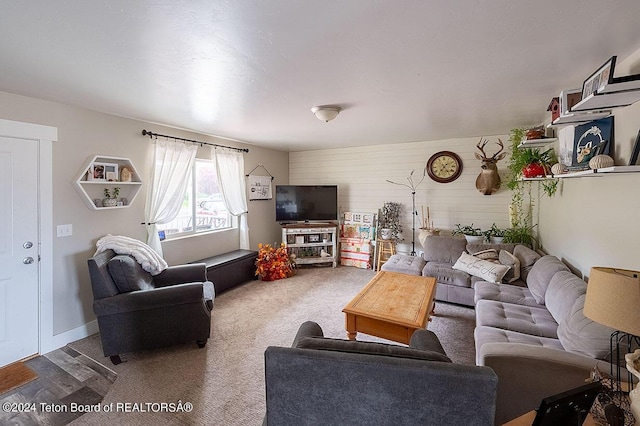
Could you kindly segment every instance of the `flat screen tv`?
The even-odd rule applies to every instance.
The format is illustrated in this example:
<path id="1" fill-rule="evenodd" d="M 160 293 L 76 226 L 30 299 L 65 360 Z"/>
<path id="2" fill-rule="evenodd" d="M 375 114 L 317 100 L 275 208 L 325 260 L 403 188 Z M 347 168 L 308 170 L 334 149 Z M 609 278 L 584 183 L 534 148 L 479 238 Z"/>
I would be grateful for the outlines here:
<path id="1" fill-rule="evenodd" d="M 276 221 L 281 222 L 306 222 L 335 221 L 338 219 L 337 192 L 337 185 L 276 185 Z"/>

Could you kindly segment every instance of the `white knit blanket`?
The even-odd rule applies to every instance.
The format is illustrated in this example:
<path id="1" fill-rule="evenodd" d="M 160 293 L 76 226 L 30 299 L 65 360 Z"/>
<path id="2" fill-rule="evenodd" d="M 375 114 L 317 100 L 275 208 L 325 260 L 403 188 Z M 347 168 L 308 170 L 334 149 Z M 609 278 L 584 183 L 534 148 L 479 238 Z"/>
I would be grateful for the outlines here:
<path id="1" fill-rule="evenodd" d="M 161 256 L 160 256 L 148 245 L 138 240 L 128 237 L 108 234 L 98 240 L 96 244 L 97 248 L 96 254 L 111 249 L 118 254 L 125 254 L 133 256 L 143 269 L 153 275 L 157 275 L 169 266 Z"/>

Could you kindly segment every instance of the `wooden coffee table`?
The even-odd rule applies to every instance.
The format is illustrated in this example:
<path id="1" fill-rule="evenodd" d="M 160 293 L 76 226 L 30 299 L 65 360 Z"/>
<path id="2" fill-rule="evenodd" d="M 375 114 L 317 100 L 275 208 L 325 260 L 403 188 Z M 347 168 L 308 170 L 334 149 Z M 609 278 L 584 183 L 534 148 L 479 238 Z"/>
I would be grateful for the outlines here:
<path id="1" fill-rule="evenodd" d="M 354 341 L 358 332 L 368 334 L 402 343 L 408 344 L 413 333 L 418 329 L 426 327 L 429 316 L 433 313 L 436 282 L 436 278 L 409 275 L 400 273 L 381 271 L 342 309 L 346 316 L 346 325 L 347 337 Z"/>

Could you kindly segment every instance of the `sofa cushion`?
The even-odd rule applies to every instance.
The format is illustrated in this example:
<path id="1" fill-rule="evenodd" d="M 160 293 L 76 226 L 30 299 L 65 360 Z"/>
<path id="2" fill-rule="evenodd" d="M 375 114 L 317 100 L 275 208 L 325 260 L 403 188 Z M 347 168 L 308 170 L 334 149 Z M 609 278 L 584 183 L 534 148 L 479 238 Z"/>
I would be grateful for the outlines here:
<path id="1" fill-rule="evenodd" d="M 583 312 L 586 295 L 582 294 L 575 302 L 566 318 L 560 325 L 558 329 L 558 337 L 560 342 L 567 351 L 574 352 L 598 359 L 607 359 L 610 352 L 610 336 L 615 330 L 591 320 L 585 316 Z"/>
<path id="2" fill-rule="evenodd" d="M 545 294 L 553 276 L 560 271 L 569 271 L 569 268 L 556 257 L 547 254 L 535 262 L 528 275 L 526 281 L 529 288 L 533 296 L 540 305 L 545 304 Z"/>
<path id="3" fill-rule="evenodd" d="M 509 269 L 503 278 L 503 282 L 512 283 L 520 278 L 520 262 L 518 258 L 507 250 L 500 250 L 498 259 L 501 264 L 509 267 Z"/>
<path id="4" fill-rule="evenodd" d="M 425 261 L 430 262 L 446 263 L 453 264 L 459 257 L 461 252 L 465 251 L 467 243 L 465 238 L 446 236 L 427 236 L 422 248 L 424 249 L 423 257 Z"/>
<path id="5" fill-rule="evenodd" d="M 479 282 L 475 284 L 475 290 L 474 299 L 476 303 L 480 300 L 494 300 L 506 303 L 528 306 L 539 306 L 527 288 L 516 286 L 509 284 L 504 284 L 484 282 Z"/>
<path id="6" fill-rule="evenodd" d="M 145 290 L 154 288 L 152 275 L 148 272 L 142 269 L 139 263 L 130 255 L 116 255 L 109 261 L 107 266 L 110 274 L 116 286 L 121 293 L 125 293 L 140 290 Z"/>
<path id="7" fill-rule="evenodd" d="M 509 268 L 506 266 L 477 258 L 467 253 L 463 252 L 453 266 L 453 268 L 484 279 L 485 281 L 499 283 L 507 272 Z"/>
<path id="8" fill-rule="evenodd" d="M 422 276 L 435 277 L 437 282 L 460 287 L 471 287 L 471 280 L 469 274 L 464 272 L 452 269 L 452 263 L 428 262 L 423 269 Z"/>
<path id="9" fill-rule="evenodd" d="M 558 339 L 553 338 L 541 337 L 492 327 L 480 326 L 475 328 L 474 333 L 476 352 L 476 365 L 484 365 L 480 348 L 485 344 L 490 343 L 517 343 L 530 345 L 565 351 Z"/>
<path id="10" fill-rule="evenodd" d="M 476 326 L 485 326 L 503 329 L 532 335 L 542 337 L 553 338 L 557 338 L 557 331 L 558 325 L 548 310 L 543 307 L 535 307 L 511 304 L 490 300 L 479 300 L 476 304 Z"/>
<path id="11" fill-rule="evenodd" d="M 422 257 L 399 254 L 393 254 L 382 266 L 380 270 L 390 272 L 397 272 L 417 276 L 421 276 L 424 267 L 426 263 Z"/>
<path id="12" fill-rule="evenodd" d="M 367 342 L 317 337 L 304 337 L 297 342 L 297 348 L 306 349 L 323 350 L 363 354 L 415 359 L 431 361 L 452 362 L 444 353 L 440 353 L 436 351 L 422 350 L 382 343 Z"/>
<path id="13" fill-rule="evenodd" d="M 586 294 L 587 283 L 583 280 L 572 273 L 568 271 L 558 271 L 551 279 L 546 294 L 546 306 L 547 308 L 559 324 L 565 321 L 570 312 L 576 300 L 582 295 Z"/>
<path id="14" fill-rule="evenodd" d="M 518 245 L 513 249 L 513 254 L 519 259 L 521 271 L 520 275 L 522 280 L 526 281 L 529 273 L 531 269 L 536 262 L 541 256 L 536 252 L 532 250 L 528 247 L 523 245 Z"/>

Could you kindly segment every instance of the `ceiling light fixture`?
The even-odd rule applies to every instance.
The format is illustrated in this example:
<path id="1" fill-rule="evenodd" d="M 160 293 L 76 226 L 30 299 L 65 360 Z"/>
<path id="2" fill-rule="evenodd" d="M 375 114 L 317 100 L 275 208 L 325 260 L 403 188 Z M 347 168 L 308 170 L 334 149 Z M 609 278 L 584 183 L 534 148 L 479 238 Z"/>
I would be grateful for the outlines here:
<path id="1" fill-rule="evenodd" d="M 319 120 L 327 122 L 332 120 L 337 117 L 341 110 L 341 108 L 337 106 L 314 106 L 311 110 Z"/>

